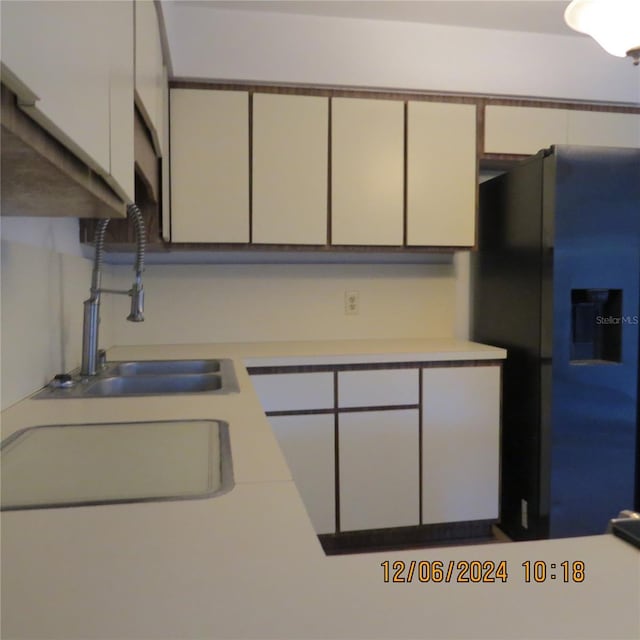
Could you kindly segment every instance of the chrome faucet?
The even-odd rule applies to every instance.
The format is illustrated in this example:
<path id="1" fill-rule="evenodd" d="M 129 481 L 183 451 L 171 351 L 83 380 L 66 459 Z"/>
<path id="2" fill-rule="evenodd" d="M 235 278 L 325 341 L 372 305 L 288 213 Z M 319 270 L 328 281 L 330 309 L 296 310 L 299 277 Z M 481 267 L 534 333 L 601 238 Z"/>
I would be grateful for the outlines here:
<path id="1" fill-rule="evenodd" d="M 102 267 L 104 252 L 105 233 L 110 219 L 103 219 L 98 223 L 95 238 L 95 252 L 90 292 L 90 296 L 84 303 L 82 354 L 82 358 L 80 376 L 93 376 L 98 373 L 103 363 L 98 345 L 100 314 L 100 301 L 102 293 L 125 295 L 131 296 L 131 306 L 127 320 L 133 322 L 142 322 L 144 318 L 144 291 L 142 283 L 142 272 L 144 268 L 145 234 L 144 222 L 139 208 L 134 203 L 127 206 L 127 217 L 133 221 L 136 235 L 136 242 L 135 279 L 130 290 L 119 290 L 105 289 L 101 287 Z"/>

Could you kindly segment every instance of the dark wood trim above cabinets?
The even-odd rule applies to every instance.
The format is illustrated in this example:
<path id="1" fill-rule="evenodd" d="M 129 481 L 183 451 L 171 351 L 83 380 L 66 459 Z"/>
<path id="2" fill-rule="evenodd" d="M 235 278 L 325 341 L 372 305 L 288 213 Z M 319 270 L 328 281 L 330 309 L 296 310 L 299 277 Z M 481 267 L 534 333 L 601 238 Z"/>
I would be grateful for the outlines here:
<path id="1" fill-rule="evenodd" d="M 15 94 L 2 83 L 1 92 L 1 147 L 2 159 L 0 212 L 6 216 L 86 217 L 99 218 L 122 218 L 126 216 L 126 205 L 111 189 L 104 180 L 18 107 Z"/>

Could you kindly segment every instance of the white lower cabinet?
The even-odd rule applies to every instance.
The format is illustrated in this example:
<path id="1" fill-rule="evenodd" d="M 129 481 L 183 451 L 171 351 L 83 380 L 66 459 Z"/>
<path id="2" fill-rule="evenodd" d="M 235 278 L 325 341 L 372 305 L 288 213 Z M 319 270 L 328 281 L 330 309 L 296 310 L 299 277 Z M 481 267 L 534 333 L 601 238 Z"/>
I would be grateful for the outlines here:
<path id="1" fill-rule="evenodd" d="M 338 371 L 335 389 L 333 371 L 271 373 L 252 376 L 252 382 L 266 412 L 287 413 L 268 417 L 316 532 L 320 534 L 336 533 L 336 514 L 341 532 L 482 520 L 497 520 L 499 497 L 499 452 L 501 367 L 496 364 L 477 366 L 442 366 L 415 368 Z M 336 415 L 338 441 L 335 442 Z"/>
<path id="2" fill-rule="evenodd" d="M 499 498 L 500 366 L 477 366 L 466 367 L 424 368 L 423 377 L 422 500 L 422 524 L 489 519 L 497 519 Z"/>
<path id="3" fill-rule="evenodd" d="M 339 448 L 340 528 L 343 531 L 419 525 L 419 411 L 415 409 L 398 410 L 364 411 L 340 413 L 338 418 Z"/>
<path id="4" fill-rule="evenodd" d="M 271 416 L 269 421 L 291 471 L 293 479 L 304 503 L 312 523 L 317 534 L 331 533 L 335 532 L 335 502 L 334 425 L 335 419 L 333 414 L 305 414 L 301 415 Z"/>

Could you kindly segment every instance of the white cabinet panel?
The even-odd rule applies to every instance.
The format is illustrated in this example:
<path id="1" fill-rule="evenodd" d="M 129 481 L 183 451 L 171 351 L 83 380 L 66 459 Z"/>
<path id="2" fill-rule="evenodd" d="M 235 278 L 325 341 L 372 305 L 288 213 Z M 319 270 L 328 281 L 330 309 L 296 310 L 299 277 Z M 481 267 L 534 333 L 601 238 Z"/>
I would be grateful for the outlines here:
<path id="1" fill-rule="evenodd" d="M 499 485 L 500 366 L 467 367 L 428 368 L 423 371 L 422 508 L 423 506 L 423 524 L 498 518 Z"/>
<path id="2" fill-rule="evenodd" d="M 451 246 L 472 246 L 475 242 L 476 181 L 476 105 L 423 102 L 409 102 L 407 116 L 407 244 L 412 245 Z"/>
<path id="3" fill-rule="evenodd" d="M 253 172 L 252 176 L 253 196 L 253 242 L 281 244 L 325 244 L 327 240 L 328 127 L 328 98 L 292 95 L 258 94 L 253 95 Z"/>
<path id="4" fill-rule="evenodd" d="M 333 415 L 297 415 L 295 416 L 271 416 L 269 420 L 292 474 L 293 479 L 304 503 L 315 530 L 319 534 L 335 532 L 335 458 L 334 435 L 335 428 Z"/>
<path id="5" fill-rule="evenodd" d="M 419 524 L 419 411 L 411 410 L 368 411 L 339 414 L 340 527 L 341 531 L 415 525 Z"/>
<path id="6" fill-rule="evenodd" d="M 412 369 L 382 370 L 352 371 L 343 371 L 338 373 L 338 404 L 340 408 L 419 404 L 419 393 L 418 370 Z"/>
<path id="7" fill-rule="evenodd" d="M 108 42 L 100 36 L 109 13 L 108 2 L 2 2 L 2 61 L 40 99 L 31 107 L 24 105 L 25 110 L 93 167 L 103 173 L 109 173 L 109 86 L 110 60 Z M 83 29 L 76 28 L 82 23 Z"/>
<path id="8" fill-rule="evenodd" d="M 547 108 L 489 105 L 485 108 L 485 136 L 484 153 L 524 154 L 528 155 L 537 153 L 541 149 L 546 148 L 554 144 L 566 144 L 568 140 L 568 110 Z"/>
<path id="9" fill-rule="evenodd" d="M 17 92 L 21 106 L 26 112 L 99 174 L 104 175 L 120 195 L 133 197 L 133 163 L 125 174 L 125 154 L 133 154 L 133 112 L 125 112 L 123 97 L 130 92 L 133 73 L 132 29 L 133 11 L 131 2 L 111 2 L 107 0 L 91 2 L 2 2 L 2 62 L 19 81 L 12 89 Z M 130 152 L 119 147 L 124 144 L 131 148 Z M 38 99 L 34 102 L 29 92 L 35 93 Z M 132 136 L 125 140 L 130 128 Z"/>
<path id="10" fill-rule="evenodd" d="M 577 111 L 569 111 L 568 144 L 635 148 L 640 148 L 640 114 L 587 111 Z"/>
<path id="11" fill-rule="evenodd" d="M 157 12 L 153 0 L 135 0 L 135 81 L 136 101 L 151 132 L 158 155 L 162 155 L 162 137 L 164 93 L 163 82 L 164 78 L 162 50 Z"/>
<path id="12" fill-rule="evenodd" d="M 112 64 L 110 74 L 110 173 L 106 180 L 125 201 L 131 202 L 135 200 L 134 159 L 134 17 L 133 4 L 129 2 L 110 2 L 110 24 L 109 33 L 118 35 L 111 43 Z"/>
<path id="13" fill-rule="evenodd" d="M 296 373 L 251 375 L 251 381 L 265 411 L 295 411 L 315 409 L 330 409 L 334 407 L 334 391 L 333 374 L 329 372 L 315 372 L 311 373 Z"/>
<path id="14" fill-rule="evenodd" d="M 332 102 L 331 213 L 332 234 L 331 243 L 337 245 L 403 245 L 404 154 L 404 104 L 399 101 L 341 98 L 333 98 Z"/>
<path id="15" fill-rule="evenodd" d="M 162 235 L 164 241 L 169 242 L 171 239 L 170 231 L 171 227 L 171 218 L 170 213 L 171 209 L 170 190 L 170 136 L 169 103 L 168 71 L 166 65 L 163 69 L 163 84 L 162 123 L 162 141 L 161 146 L 162 152 L 161 169 L 162 191 Z"/>
<path id="16" fill-rule="evenodd" d="M 171 210 L 172 242 L 216 243 L 232 242 L 245 243 L 249 241 L 249 149 L 248 96 L 247 92 L 179 89 L 173 89 L 170 93 L 171 125 L 170 132 L 171 158 Z"/>

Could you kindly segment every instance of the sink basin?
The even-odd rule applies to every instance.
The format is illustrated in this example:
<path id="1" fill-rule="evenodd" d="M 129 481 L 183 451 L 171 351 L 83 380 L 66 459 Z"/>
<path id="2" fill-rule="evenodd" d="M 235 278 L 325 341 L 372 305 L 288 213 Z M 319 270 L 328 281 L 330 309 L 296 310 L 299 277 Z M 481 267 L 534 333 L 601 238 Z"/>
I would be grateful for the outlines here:
<path id="1" fill-rule="evenodd" d="M 160 360 L 109 362 L 98 375 L 84 378 L 77 372 L 71 376 L 72 384 L 65 386 L 47 386 L 32 397 L 35 399 L 104 398 L 130 396 L 142 396 L 207 393 L 212 394 L 226 394 L 240 391 L 238 385 L 232 361 L 228 359 L 196 359 L 192 360 Z"/>
<path id="2" fill-rule="evenodd" d="M 12 510 L 206 498 L 217 496 L 233 488 L 233 474 L 228 424 L 218 420 L 174 420 L 168 421 L 66 425 L 46 425 L 26 428 L 15 433 L 0 444 L 1 510 Z"/>
<path id="3" fill-rule="evenodd" d="M 144 395 L 155 395 L 208 392 L 221 390 L 222 380 L 218 374 L 183 374 L 181 375 L 150 375 L 118 376 L 102 378 L 93 383 L 89 383 L 83 393 L 83 397 L 139 396 Z"/>
<path id="4" fill-rule="evenodd" d="M 153 375 L 198 374 L 207 374 L 220 372 L 221 366 L 220 360 L 161 360 L 155 361 L 144 361 L 116 362 L 107 365 L 107 375 L 122 376 Z"/>

